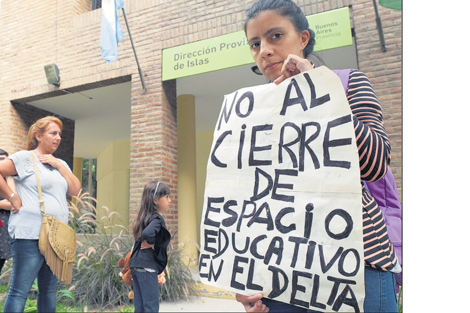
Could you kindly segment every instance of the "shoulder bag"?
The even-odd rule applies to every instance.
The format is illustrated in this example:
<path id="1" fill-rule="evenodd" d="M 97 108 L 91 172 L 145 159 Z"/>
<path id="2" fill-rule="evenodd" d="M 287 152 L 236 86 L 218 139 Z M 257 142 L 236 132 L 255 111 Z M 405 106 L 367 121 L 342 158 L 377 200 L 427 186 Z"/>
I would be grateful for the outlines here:
<path id="1" fill-rule="evenodd" d="M 73 263 L 75 259 L 77 243 L 76 234 L 74 230 L 66 224 L 62 222 L 56 217 L 46 214 L 44 208 L 44 201 L 42 197 L 42 192 L 37 167 L 36 161 L 33 151 L 32 154 L 36 178 L 42 217 L 42 223 L 39 240 L 39 249 L 41 253 L 45 258 L 47 264 L 53 273 L 62 284 L 70 284 L 72 280 L 72 275 Z"/>

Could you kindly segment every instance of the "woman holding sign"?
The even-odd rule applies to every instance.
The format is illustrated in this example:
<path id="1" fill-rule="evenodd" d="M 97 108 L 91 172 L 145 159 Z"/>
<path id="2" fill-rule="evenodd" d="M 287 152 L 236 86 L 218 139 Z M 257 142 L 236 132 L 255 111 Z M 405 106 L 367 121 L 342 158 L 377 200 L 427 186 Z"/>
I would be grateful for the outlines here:
<path id="1" fill-rule="evenodd" d="M 278 84 L 290 77 L 315 68 L 307 57 L 312 53 L 315 42 L 314 33 L 309 27 L 307 19 L 299 7 L 290 0 L 259 0 L 246 13 L 245 32 L 255 61 L 262 74 L 274 84 Z M 365 291 L 364 312 L 397 312 L 397 303 L 394 288 L 394 273 L 399 273 L 401 268 L 389 239 L 382 215 L 375 200 L 362 184 L 362 194 L 365 273 Z M 349 85 L 347 96 L 353 115 L 353 120 L 359 154 L 361 179 L 365 181 L 376 181 L 386 174 L 390 160 L 390 143 L 386 134 L 380 105 L 369 81 L 364 74 L 356 70 L 352 70 L 349 77 Z M 261 294 L 246 296 L 237 294 L 237 300 L 243 304 L 247 312 L 306 312 L 306 309 L 266 298 Z"/>

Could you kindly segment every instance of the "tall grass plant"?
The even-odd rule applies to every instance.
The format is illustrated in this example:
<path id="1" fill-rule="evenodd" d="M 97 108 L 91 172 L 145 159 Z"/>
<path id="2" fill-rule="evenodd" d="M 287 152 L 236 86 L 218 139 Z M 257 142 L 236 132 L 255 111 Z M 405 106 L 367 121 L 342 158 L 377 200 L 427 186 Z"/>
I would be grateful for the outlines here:
<path id="1" fill-rule="evenodd" d="M 75 311 L 77 307 L 87 311 L 89 307 L 99 311 L 125 311 L 132 306 L 132 301 L 128 296 L 131 288 L 125 285 L 119 275 L 118 261 L 126 255 L 131 249 L 133 241 L 129 234 L 129 229 L 122 224 L 120 214 L 103 206 L 99 215 L 96 206 L 97 201 L 86 193 L 81 193 L 69 203 L 70 212 L 69 217 L 70 225 L 74 228 L 78 235 L 77 255 L 74 263 L 72 284 L 65 286 L 58 283 L 58 311 Z M 174 244 L 174 233 L 168 249 L 168 263 L 165 271 L 166 283 L 160 286 L 160 300 L 171 301 L 178 301 L 196 295 L 195 284 L 188 266 L 184 264 L 183 258 L 188 257 L 183 254 L 184 245 Z M 6 262 L 3 273 L 0 277 L 0 285 L 8 286 L 11 279 L 11 260 Z M 25 309 L 34 313 L 36 297 L 34 284 Z"/>

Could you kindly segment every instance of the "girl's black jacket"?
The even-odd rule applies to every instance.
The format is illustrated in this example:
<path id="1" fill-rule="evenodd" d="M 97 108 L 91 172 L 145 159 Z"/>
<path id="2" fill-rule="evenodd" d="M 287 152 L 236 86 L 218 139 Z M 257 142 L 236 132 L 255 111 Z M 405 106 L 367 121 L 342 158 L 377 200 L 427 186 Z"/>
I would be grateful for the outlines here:
<path id="1" fill-rule="evenodd" d="M 167 264 L 167 247 L 172 237 L 166 227 L 165 221 L 161 215 L 157 213 L 154 213 L 151 218 L 149 225 L 142 230 L 142 239 L 134 241 L 134 246 L 130 260 L 129 268 L 148 268 L 156 270 L 159 274 L 164 271 Z M 145 240 L 150 244 L 154 244 L 154 250 L 150 248 L 141 250 L 140 248 L 143 240 Z"/>

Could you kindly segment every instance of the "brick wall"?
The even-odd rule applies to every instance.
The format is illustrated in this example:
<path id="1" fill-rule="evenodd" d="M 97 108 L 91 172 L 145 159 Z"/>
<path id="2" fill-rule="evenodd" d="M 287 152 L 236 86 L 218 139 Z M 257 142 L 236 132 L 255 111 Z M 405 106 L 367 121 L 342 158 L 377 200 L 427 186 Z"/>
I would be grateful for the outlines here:
<path id="1" fill-rule="evenodd" d="M 392 146 L 391 167 L 397 182 L 397 185 L 400 195 L 402 191 L 402 26 L 402 18 L 401 11 L 393 10 L 378 6 L 382 24 L 386 46 L 386 52 L 382 52 L 375 19 L 375 10 L 370 0 L 357 0 L 353 2 L 354 22 L 358 55 L 359 69 L 365 73 L 369 78 L 372 84 L 383 109 L 384 123 Z"/>
<path id="2" fill-rule="evenodd" d="M 128 34 L 121 10 L 118 14 L 126 36 L 119 44 L 119 61 L 105 64 L 100 54 L 99 44 L 101 9 L 85 12 L 88 8 L 84 0 L 44 0 L 40 1 L 26 0 L 22 1 L 2 0 L 2 9 L 0 13 L 0 25 L 2 32 L 0 39 L 1 54 L 0 67 L 0 146 L 21 149 L 16 130 L 21 124 L 10 101 L 42 98 L 54 95 L 57 88 L 47 84 L 43 66 L 52 63 L 58 64 L 61 76 L 61 88 L 85 90 L 101 82 L 123 77 L 132 77 L 131 105 L 130 218 L 134 217 L 139 206 L 142 189 L 147 182 L 154 179 L 162 179 L 168 183 L 173 192 L 171 212 L 167 216 L 172 233 L 177 229 L 177 206 L 178 202 L 175 94 L 175 82 L 161 83 L 162 49 L 243 30 L 244 12 L 256 1 L 252 0 L 131 0 L 123 1 L 141 67 L 145 75 L 147 91 L 143 91 Z M 307 15 L 351 5 L 358 49 L 359 68 L 369 76 L 383 107 L 386 127 L 392 142 L 392 167 L 401 191 L 401 11 L 394 11 L 380 7 L 388 52 L 382 53 L 375 25 L 375 16 L 371 0 L 329 0 L 325 1 L 307 0 L 296 0 Z"/>

